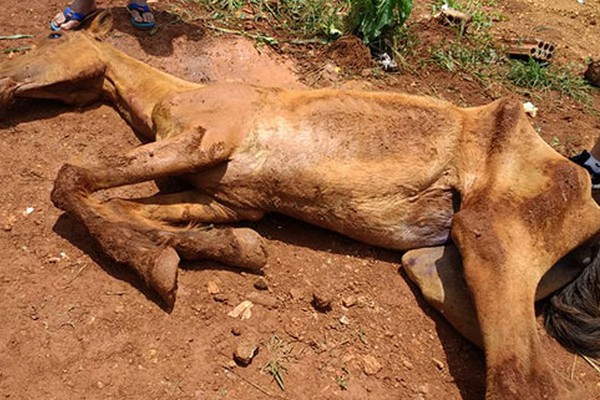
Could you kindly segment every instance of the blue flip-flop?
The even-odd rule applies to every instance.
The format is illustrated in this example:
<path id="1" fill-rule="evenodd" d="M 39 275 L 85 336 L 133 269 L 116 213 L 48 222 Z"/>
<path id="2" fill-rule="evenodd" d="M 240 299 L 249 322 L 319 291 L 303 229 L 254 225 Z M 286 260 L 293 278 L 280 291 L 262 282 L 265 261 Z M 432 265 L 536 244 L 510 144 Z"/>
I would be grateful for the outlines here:
<path id="1" fill-rule="evenodd" d="M 142 30 L 155 28 L 156 24 L 155 22 L 140 22 L 136 21 L 133 17 L 132 11 L 137 11 L 141 17 L 145 13 L 152 13 L 152 11 L 148 5 L 142 5 L 135 3 L 131 3 L 127 5 L 127 8 L 131 15 L 132 15 L 130 20 L 132 25 L 136 28 Z"/>
<path id="2" fill-rule="evenodd" d="M 79 22 L 79 26 L 80 26 L 91 18 L 97 14 L 98 10 L 94 10 L 87 14 L 80 13 L 73 11 L 70 7 L 66 7 L 63 13 L 64 17 L 65 15 L 65 20 L 63 24 L 70 21 L 75 21 Z M 55 25 L 54 21 L 50 21 L 50 26 L 52 31 L 58 31 L 61 29 L 60 26 Z"/>

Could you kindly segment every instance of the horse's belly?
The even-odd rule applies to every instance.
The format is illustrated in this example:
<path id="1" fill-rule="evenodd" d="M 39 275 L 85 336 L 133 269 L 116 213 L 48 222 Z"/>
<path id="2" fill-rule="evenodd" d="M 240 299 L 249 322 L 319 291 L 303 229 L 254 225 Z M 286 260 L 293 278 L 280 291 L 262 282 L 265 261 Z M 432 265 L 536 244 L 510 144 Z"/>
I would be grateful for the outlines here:
<path id="1" fill-rule="evenodd" d="M 330 229 L 366 243 L 383 247 L 403 250 L 446 243 L 449 237 L 453 211 L 452 191 L 435 189 L 423 192 L 416 196 L 401 200 L 393 196 L 380 198 L 375 201 L 371 198 L 348 198 L 343 204 L 322 202 L 315 206 L 298 208 L 291 204 L 287 207 L 280 207 L 277 211 L 319 226 Z"/>
<path id="2" fill-rule="evenodd" d="M 407 194 L 382 177 L 372 177 L 368 180 L 348 180 L 332 182 L 313 178 L 306 180 L 300 178 L 298 173 L 294 178 L 284 179 L 246 174 L 235 175 L 235 168 L 229 168 L 225 171 L 220 169 L 197 177 L 197 186 L 222 202 L 242 208 L 281 213 L 318 226 L 332 230 L 369 244 L 394 249 L 408 249 L 441 244 L 447 242 L 453 213 L 453 190 L 439 182 L 415 193 Z"/>

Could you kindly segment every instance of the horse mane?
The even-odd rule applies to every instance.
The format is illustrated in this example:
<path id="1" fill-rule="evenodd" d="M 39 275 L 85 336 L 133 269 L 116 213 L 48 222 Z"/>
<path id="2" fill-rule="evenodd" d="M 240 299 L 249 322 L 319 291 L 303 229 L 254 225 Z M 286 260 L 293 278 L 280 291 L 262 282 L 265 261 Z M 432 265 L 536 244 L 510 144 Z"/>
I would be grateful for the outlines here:
<path id="1" fill-rule="evenodd" d="M 551 297 L 545 311 L 545 327 L 549 334 L 555 338 L 558 342 L 570 351 L 594 358 L 600 356 L 600 250 L 593 259 L 578 277 L 566 286 L 562 290 Z"/>

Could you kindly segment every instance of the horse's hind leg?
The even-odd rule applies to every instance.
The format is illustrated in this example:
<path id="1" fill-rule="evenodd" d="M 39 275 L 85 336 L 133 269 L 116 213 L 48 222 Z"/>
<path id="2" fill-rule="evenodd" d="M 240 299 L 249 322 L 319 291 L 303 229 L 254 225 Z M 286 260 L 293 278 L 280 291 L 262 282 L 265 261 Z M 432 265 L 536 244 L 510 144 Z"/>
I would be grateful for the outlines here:
<path id="1" fill-rule="evenodd" d="M 143 199 L 129 200 L 117 198 L 110 200 L 104 205 L 114 213 L 136 223 L 153 241 L 175 248 L 180 256 L 187 260 L 206 259 L 218 261 L 236 267 L 254 270 L 260 269 L 267 262 L 262 238 L 250 228 L 236 228 L 211 225 L 261 219 L 264 213 L 260 211 L 243 209 L 223 204 L 207 194 L 192 190 L 184 192 L 164 195 L 160 194 Z M 207 226 L 196 226 L 199 224 L 211 224 Z"/>
<path id="2" fill-rule="evenodd" d="M 156 195 L 141 199 L 123 199 L 117 198 L 109 200 L 108 205 L 125 209 L 129 212 L 149 220 L 162 221 L 173 224 L 202 223 L 229 223 L 241 221 L 256 221 L 263 217 L 264 212 L 259 210 L 245 209 L 224 204 L 218 201 L 213 197 L 195 190 L 190 190 L 182 192 Z"/>
<path id="3" fill-rule="evenodd" d="M 64 165 L 58 173 L 52 193 L 52 200 L 56 206 L 68 212 L 84 224 L 106 253 L 115 260 L 129 265 L 154 289 L 171 305 L 174 301 L 176 286 L 177 267 L 179 259 L 173 247 L 163 244 L 156 244 L 128 221 L 124 221 L 90 196 L 93 191 L 145 181 L 167 176 L 184 174 L 202 170 L 226 161 L 235 144 L 219 138 L 227 139 L 227 135 L 206 135 L 205 130 L 199 129 L 176 137 L 138 147 L 126 155 L 92 167 L 78 167 L 71 165 Z"/>

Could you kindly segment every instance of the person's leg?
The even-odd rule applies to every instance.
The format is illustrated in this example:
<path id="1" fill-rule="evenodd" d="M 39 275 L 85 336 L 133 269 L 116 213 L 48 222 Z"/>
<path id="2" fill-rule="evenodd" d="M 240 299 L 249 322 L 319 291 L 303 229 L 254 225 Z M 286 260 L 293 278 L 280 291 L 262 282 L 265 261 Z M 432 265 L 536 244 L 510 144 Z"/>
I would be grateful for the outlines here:
<path id="1" fill-rule="evenodd" d="M 96 0 L 73 0 L 68 9 L 57 14 L 51 22 L 52 28 L 68 30 L 75 29 L 81 24 L 80 18 L 73 18 L 80 14 L 84 17 L 96 10 Z M 73 13 L 71 14 L 67 11 L 69 10 Z"/>
<path id="2" fill-rule="evenodd" d="M 137 28 L 149 28 L 153 27 L 155 23 L 155 19 L 153 14 L 151 10 L 147 4 L 147 0 L 130 0 L 127 7 L 132 19 L 132 24 Z"/>

